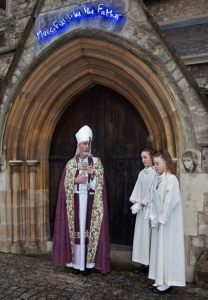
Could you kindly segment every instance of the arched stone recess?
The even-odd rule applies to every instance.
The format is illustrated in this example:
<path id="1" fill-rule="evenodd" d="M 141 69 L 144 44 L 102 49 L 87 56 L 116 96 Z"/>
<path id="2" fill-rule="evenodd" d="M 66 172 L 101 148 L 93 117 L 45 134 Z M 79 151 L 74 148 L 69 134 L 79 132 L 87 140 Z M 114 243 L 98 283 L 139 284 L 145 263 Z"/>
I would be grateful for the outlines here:
<path id="1" fill-rule="evenodd" d="M 169 103 L 166 107 L 167 113 L 172 104 L 179 115 L 181 130 L 184 141 L 181 151 L 187 148 L 199 148 L 200 136 L 206 133 L 206 113 L 201 114 L 201 120 L 205 124 L 198 129 L 195 125 L 195 119 L 203 109 L 203 104 L 194 89 L 187 80 L 179 66 L 175 63 L 175 59 L 167 50 L 162 48 L 156 51 L 161 51 L 160 55 L 165 57 L 165 63 L 160 61 L 160 57 L 155 53 L 148 52 L 142 47 L 128 39 L 116 36 L 115 34 L 94 29 L 77 29 L 60 39 L 54 44 L 43 50 L 37 57 L 33 59 L 27 68 L 23 62 L 24 69 L 19 65 L 14 73 L 11 86 L 5 94 L 2 106 L 0 124 L 2 129 L 5 125 L 12 104 L 17 94 L 22 87 L 22 83 L 33 71 L 42 69 L 44 59 L 49 69 L 45 71 L 43 82 L 45 86 L 54 74 L 57 83 L 60 78 L 59 69 L 62 68 L 62 72 L 68 68 L 68 64 L 79 71 L 82 57 L 82 63 L 86 62 L 93 65 L 93 59 L 100 60 L 101 64 L 97 69 L 98 73 L 100 68 L 109 70 L 112 63 L 116 69 L 122 68 L 124 74 L 128 73 L 131 86 L 138 85 L 139 93 L 136 99 L 142 95 L 148 99 L 155 96 L 155 103 L 157 103 L 158 98 L 161 97 L 160 90 L 162 90 L 163 96 L 160 100 L 163 105 Z M 152 96 L 149 88 L 148 95 L 145 92 L 148 80 L 152 90 Z M 56 66 L 47 63 L 52 57 L 56 59 Z M 112 70 L 112 77 L 118 79 L 115 70 Z M 82 39 L 83 43 L 75 46 L 76 41 Z M 119 70 L 120 82 L 125 75 L 121 75 Z M 150 112 L 155 109 L 151 102 Z M 43 80 L 37 72 L 39 79 L 37 83 Z M 27 93 L 32 97 L 33 92 L 32 90 Z M 94 42 L 88 44 L 84 39 Z M 118 91 L 115 83 L 114 89 Z M 26 55 L 29 50 L 24 50 Z M 61 56 L 60 60 L 55 56 Z M 50 72 L 49 65 L 52 70 L 52 74 Z M 72 55 L 69 59 L 68 53 Z M 177 128 L 174 128 L 175 131 L 178 133 Z M 191 109 L 195 105 L 195 110 Z M 163 98 L 167 99 L 164 102 Z M 0 132 L 1 136 L 4 133 Z M 129 58 L 131 54 L 131 61 Z M 175 156 L 173 152 L 169 151 Z M 63 52 L 71 51 L 67 53 Z M 154 73 L 154 76 L 150 75 Z"/>
<path id="2" fill-rule="evenodd" d="M 18 89 L 13 100 L 13 104 L 9 112 L 5 127 L 3 145 L 5 158 L 8 162 L 8 176 L 13 184 L 7 193 L 12 212 L 10 230 L 5 238 L 7 250 L 19 253 L 23 250 L 33 252 L 46 249 L 49 232 L 48 223 L 48 189 L 49 167 L 48 158 L 51 138 L 57 123 L 64 111 L 77 96 L 95 84 L 101 84 L 115 90 L 120 93 L 133 104 L 142 117 L 153 139 L 153 146 L 157 148 L 166 147 L 175 158 L 180 157 L 180 150 L 184 145 L 184 137 L 183 128 L 178 111 L 171 95 L 154 70 L 142 59 L 123 47 L 109 41 L 86 37 L 78 37 L 64 43 L 53 51 L 48 57 L 40 56 L 38 63 L 26 77 Z M 18 209 L 14 212 L 14 204 Z M 15 194 L 12 187 L 15 186 Z"/>
<path id="3" fill-rule="evenodd" d="M 72 102 L 77 95 L 96 83 L 105 85 L 117 91 L 127 98 L 136 108 L 143 118 L 150 133 L 154 138 L 155 147 L 168 147 L 173 157 L 176 157 L 179 149 L 184 143 L 184 133 L 182 132 L 180 110 L 174 102 L 175 100 L 171 94 L 171 90 L 166 87 L 159 77 L 155 70 L 149 66 L 149 62 L 133 54 L 125 48 L 108 41 L 95 39 L 87 37 L 78 37 L 60 46 L 47 58 L 40 60 L 34 69 L 26 76 L 16 92 L 13 100 L 13 104 L 8 116 L 4 138 L 4 146 L 10 140 L 13 145 L 6 152 L 8 157 L 29 157 L 32 159 L 36 156 L 36 141 L 41 138 L 41 132 L 47 131 L 47 136 L 50 136 L 49 132 L 53 131 L 60 116 L 68 105 Z M 19 146 L 25 141 L 28 134 L 32 134 L 29 144 L 23 147 Z M 51 118 L 54 122 L 48 121 Z M 31 141 L 35 146 L 34 150 Z M 187 124 L 192 125 L 188 121 Z M 18 126 L 14 126 L 15 122 Z"/>

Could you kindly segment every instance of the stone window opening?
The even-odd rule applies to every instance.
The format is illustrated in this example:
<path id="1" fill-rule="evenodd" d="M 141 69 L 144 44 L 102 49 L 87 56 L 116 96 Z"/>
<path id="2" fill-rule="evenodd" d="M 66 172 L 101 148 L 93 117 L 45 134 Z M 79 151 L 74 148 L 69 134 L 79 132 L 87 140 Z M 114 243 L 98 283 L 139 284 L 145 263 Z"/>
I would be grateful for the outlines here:
<path id="1" fill-rule="evenodd" d="M 0 15 L 3 15 L 9 17 L 11 16 L 11 4 L 12 0 L 0 0 Z"/>
<path id="2" fill-rule="evenodd" d="M 6 10 L 6 0 L 0 0 L 0 9 L 5 10 Z"/>

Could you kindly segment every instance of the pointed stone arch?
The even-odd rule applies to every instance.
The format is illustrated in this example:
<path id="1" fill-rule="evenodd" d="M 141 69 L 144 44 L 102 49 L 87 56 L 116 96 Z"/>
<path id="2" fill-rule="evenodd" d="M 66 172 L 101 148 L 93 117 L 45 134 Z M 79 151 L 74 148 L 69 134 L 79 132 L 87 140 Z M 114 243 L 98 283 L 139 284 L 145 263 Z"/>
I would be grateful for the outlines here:
<path id="1" fill-rule="evenodd" d="M 32 251 L 44 250 L 49 233 L 48 226 L 48 156 L 51 138 L 57 123 L 64 111 L 77 96 L 96 83 L 101 84 L 117 91 L 132 103 L 142 117 L 148 129 L 149 133 L 153 138 L 153 147 L 158 148 L 166 147 L 173 157 L 178 157 L 180 150 L 184 143 L 182 128 L 178 112 L 170 93 L 155 72 L 144 60 L 132 53 L 127 49 L 109 41 L 96 38 L 78 37 L 68 41 L 51 53 L 49 57 L 42 59 L 26 77 L 17 92 L 15 97 L 6 122 L 3 144 L 5 149 L 5 155 L 13 175 L 14 165 L 18 164 L 18 188 L 21 192 L 16 200 L 23 205 L 18 209 L 23 211 L 28 210 L 27 196 L 29 199 L 29 209 L 35 221 L 29 220 L 26 212 L 22 232 L 12 241 L 13 245 L 17 242 L 17 247 L 13 246 L 13 252 L 18 252 L 23 247 Z M 14 234 L 19 229 L 12 229 Z"/>
<path id="2" fill-rule="evenodd" d="M 11 147 L 7 148 L 7 158 L 12 157 L 26 157 L 35 158 L 39 152 L 37 141 L 44 139 L 47 148 L 52 133 L 60 116 L 68 105 L 72 102 L 77 95 L 96 83 L 108 86 L 125 96 L 136 108 L 143 118 L 150 133 L 154 138 L 154 142 L 157 147 L 167 146 L 173 156 L 175 157 L 178 149 L 183 143 L 183 135 L 181 131 L 179 115 L 170 94 L 154 71 L 138 57 L 134 55 L 127 50 L 107 41 L 81 37 L 74 40 L 70 41 L 58 49 L 47 58 L 40 63 L 24 81 L 17 93 L 8 117 L 4 139 L 4 145 L 11 143 Z M 45 141 L 45 132 L 47 132 L 47 138 Z M 24 147 L 20 146 L 24 143 Z"/>

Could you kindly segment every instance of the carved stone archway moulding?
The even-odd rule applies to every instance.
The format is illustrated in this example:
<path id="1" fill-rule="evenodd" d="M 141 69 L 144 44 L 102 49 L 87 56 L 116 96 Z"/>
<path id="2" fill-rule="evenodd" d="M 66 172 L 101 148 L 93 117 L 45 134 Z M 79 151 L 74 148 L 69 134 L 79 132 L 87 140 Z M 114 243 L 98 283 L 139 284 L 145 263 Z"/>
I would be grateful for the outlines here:
<path id="1" fill-rule="evenodd" d="M 153 70 L 139 58 L 126 49 L 108 41 L 84 37 L 79 37 L 69 41 L 57 49 L 48 57 L 40 62 L 27 77 L 17 92 L 6 123 L 3 144 L 4 154 L 7 161 L 22 160 L 21 171 L 18 178 L 19 190 L 21 190 L 21 207 L 28 207 L 28 199 L 30 203 L 27 211 L 26 220 L 16 238 L 19 244 L 28 251 L 45 250 L 49 233 L 48 226 L 48 183 L 49 169 L 48 156 L 51 138 L 58 121 L 65 110 L 76 97 L 94 84 L 104 85 L 117 91 L 132 103 L 142 117 L 149 131 L 149 135 L 153 137 L 153 146 L 157 148 L 167 147 L 173 157 L 178 157 L 180 150 L 184 145 L 183 133 L 179 115 L 172 99 L 167 90 Z M 41 162 L 33 166 L 27 160 Z M 32 217 L 29 220 L 29 212 Z M 29 228 L 25 228 L 29 223 Z M 12 172 L 12 164 L 10 168 Z"/>
<path id="2" fill-rule="evenodd" d="M 184 138 L 178 113 L 172 98 L 163 84 L 153 70 L 138 57 L 134 55 L 129 51 L 117 45 L 107 41 L 88 38 L 83 37 L 70 41 L 58 49 L 47 58 L 40 62 L 33 72 L 29 74 L 17 92 L 6 123 L 3 145 L 7 148 L 6 152 L 7 156 L 6 159 L 19 157 L 23 157 L 33 159 L 37 159 L 37 147 L 41 145 L 36 141 L 44 141 L 41 146 L 43 154 L 43 143 L 48 148 L 52 134 L 61 115 L 67 107 L 74 99 L 77 95 L 83 92 L 91 86 L 97 83 L 110 87 L 120 93 L 130 101 L 135 107 L 143 118 L 149 131 L 150 135 L 154 137 L 155 148 L 166 146 L 174 158 L 179 149 L 184 143 Z"/>

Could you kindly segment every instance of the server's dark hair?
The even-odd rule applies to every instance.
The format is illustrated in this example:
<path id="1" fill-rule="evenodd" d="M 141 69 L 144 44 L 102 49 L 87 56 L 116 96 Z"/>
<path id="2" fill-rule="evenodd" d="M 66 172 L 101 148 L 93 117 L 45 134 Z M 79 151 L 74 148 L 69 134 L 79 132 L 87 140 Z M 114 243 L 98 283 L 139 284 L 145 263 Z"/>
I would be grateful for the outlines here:
<path id="1" fill-rule="evenodd" d="M 155 155 L 156 151 L 154 148 L 150 147 L 147 147 L 145 148 L 141 151 L 141 153 L 144 152 L 148 152 L 151 158 L 152 162 L 153 165 L 153 156 Z"/>
<path id="2" fill-rule="evenodd" d="M 170 173 L 175 175 L 174 167 L 172 159 L 170 154 L 166 149 L 163 149 L 159 150 L 155 155 L 154 153 L 153 158 L 156 157 L 161 157 L 166 163 L 167 167 L 167 171 L 170 172 Z"/>

